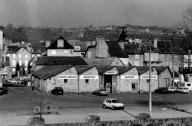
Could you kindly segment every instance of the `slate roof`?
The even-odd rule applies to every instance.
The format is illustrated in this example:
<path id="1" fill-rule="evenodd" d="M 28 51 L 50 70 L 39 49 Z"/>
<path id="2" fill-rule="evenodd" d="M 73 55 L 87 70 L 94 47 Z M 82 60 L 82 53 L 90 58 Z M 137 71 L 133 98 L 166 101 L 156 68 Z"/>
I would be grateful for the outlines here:
<path id="1" fill-rule="evenodd" d="M 107 58 L 84 58 L 84 59 L 87 63 L 87 64 L 91 65 L 100 66 L 110 66 L 110 65 L 115 59 L 115 57 L 109 57 Z"/>
<path id="2" fill-rule="evenodd" d="M 41 56 L 43 57 L 38 57 L 36 63 L 38 65 L 87 65 L 87 64 L 82 57 L 78 56 L 73 57 L 57 56 Z"/>
<path id="3" fill-rule="evenodd" d="M 123 58 L 127 58 L 124 52 L 117 42 L 106 41 L 106 43 L 108 46 L 108 51 L 110 56 L 113 57 Z"/>
<path id="4" fill-rule="evenodd" d="M 117 66 L 117 71 L 118 69 L 119 74 L 122 74 L 134 68 L 134 66 L 124 67 L 126 66 Z"/>
<path id="5" fill-rule="evenodd" d="M 17 53 L 17 51 L 22 47 L 16 46 L 8 46 L 7 49 L 8 47 L 7 54 L 10 54 Z"/>
<path id="6" fill-rule="evenodd" d="M 90 69 L 96 66 L 86 66 L 76 65 L 78 66 L 74 66 L 77 71 L 78 74 L 81 74 Z"/>
<path id="7" fill-rule="evenodd" d="M 68 69 L 72 67 L 71 65 L 53 65 L 49 66 L 45 66 L 40 69 L 36 71 L 35 71 L 33 75 L 37 78 L 42 79 L 47 79 L 51 77 L 55 76 Z"/>
<path id="8" fill-rule="evenodd" d="M 147 67 L 143 66 L 136 66 L 136 68 L 138 72 L 138 74 L 142 74 L 148 71 L 149 71 L 149 67 L 145 66 Z"/>
<path id="9" fill-rule="evenodd" d="M 102 74 L 107 71 L 113 68 L 114 67 L 116 66 L 97 66 L 98 73 L 101 74 Z"/>
<path id="10" fill-rule="evenodd" d="M 87 48 L 88 48 L 88 44 L 87 43 L 91 41 L 83 41 L 77 40 L 71 41 L 73 40 L 69 41 L 68 41 L 71 45 L 76 46 L 80 46 L 80 50 L 79 51 L 77 50 L 73 50 L 76 52 L 86 52 Z"/>
<path id="11" fill-rule="evenodd" d="M 50 46 L 45 49 L 75 49 L 74 48 L 71 44 L 70 44 L 66 41 L 68 40 L 66 40 L 61 36 L 58 38 L 53 42 L 52 42 Z M 64 41 L 64 47 L 60 47 L 58 48 L 57 45 L 57 40 L 58 40 L 61 39 Z"/>
<path id="12" fill-rule="evenodd" d="M 167 69 L 169 70 L 170 74 L 172 73 L 169 67 L 167 66 L 155 66 L 155 68 L 157 72 L 158 76 L 160 74 Z"/>

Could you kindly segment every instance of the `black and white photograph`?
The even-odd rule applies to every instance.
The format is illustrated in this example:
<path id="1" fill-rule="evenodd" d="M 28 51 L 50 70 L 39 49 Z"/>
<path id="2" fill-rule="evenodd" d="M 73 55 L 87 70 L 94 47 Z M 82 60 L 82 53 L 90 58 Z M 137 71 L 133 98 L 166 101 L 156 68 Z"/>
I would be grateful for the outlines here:
<path id="1" fill-rule="evenodd" d="M 192 0 L 0 0 L 0 126 L 192 126 Z"/>

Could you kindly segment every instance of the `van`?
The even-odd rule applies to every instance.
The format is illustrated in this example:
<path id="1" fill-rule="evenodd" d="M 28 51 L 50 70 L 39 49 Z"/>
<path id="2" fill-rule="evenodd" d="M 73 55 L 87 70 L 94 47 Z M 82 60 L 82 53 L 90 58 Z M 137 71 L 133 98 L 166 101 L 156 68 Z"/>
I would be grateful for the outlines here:
<path id="1" fill-rule="evenodd" d="M 192 83 L 190 82 L 178 82 L 177 85 L 178 83 L 178 88 L 184 88 L 182 87 L 187 88 L 188 88 L 190 92 L 191 90 L 192 92 Z"/>

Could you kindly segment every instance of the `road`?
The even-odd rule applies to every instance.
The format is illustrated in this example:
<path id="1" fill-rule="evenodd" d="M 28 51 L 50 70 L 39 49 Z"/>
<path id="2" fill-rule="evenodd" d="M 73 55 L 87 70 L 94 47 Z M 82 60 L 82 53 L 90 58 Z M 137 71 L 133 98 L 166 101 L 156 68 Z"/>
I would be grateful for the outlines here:
<path id="1" fill-rule="evenodd" d="M 130 93 L 120 94 L 111 94 L 107 97 L 114 97 L 120 99 L 126 106 L 125 111 L 119 110 L 114 111 L 109 109 L 105 109 L 101 108 L 102 102 L 106 97 L 95 96 L 89 93 L 77 94 L 65 94 L 62 96 L 57 96 L 48 94 L 44 95 L 37 91 L 33 91 L 29 88 L 23 87 L 16 87 L 12 88 L 9 88 L 9 93 L 0 97 L 0 124 L 13 125 L 17 124 L 20 125 L 25 125 L 28 119 L 34 114 L 33 109 L 36 105 L 40 103 L 41 99 L 45 96 L 44 102 L 44 106 L 48 105 L 52 105 L 52 114 L 44 114 L 45 122 L 49 124 L 50 123 L 78 122 L 84 122 L 85 117 L 92 114 L 100 116 L 101 120 L 120 120 L 129 119 L 131 120 L 135 118 L 135 116 L 142 112 L 148 113 L 148 94 L 134 94 Z M 192 94 L 175 94 L 165 95 L 153 94 L 153 118 L 164 118 L 183 117 L 188 116 L 186 117 L 192 116 L 191 114 L 174 110 L 169 109 L 165 110 L 160 107 L 168 105 L 173 105 L 186 110 L 192 113 Z M 59 114 L 54 114 L 57 112 Z"/>

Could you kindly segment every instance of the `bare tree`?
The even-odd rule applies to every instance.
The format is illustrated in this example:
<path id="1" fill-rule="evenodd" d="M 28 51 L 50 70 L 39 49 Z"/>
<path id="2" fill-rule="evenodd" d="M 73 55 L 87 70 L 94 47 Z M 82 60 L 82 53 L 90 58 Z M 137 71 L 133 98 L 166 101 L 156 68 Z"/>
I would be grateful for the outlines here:
<path id="1" fill-rule="evenodd" d="M 192 29 L 192 2 L 188 4 L 185 9 L 183 15 L 183 24 L 182 22 L 183 26 L 183 27 L 187 28 L 186 29 L 191 31 Z"/>

